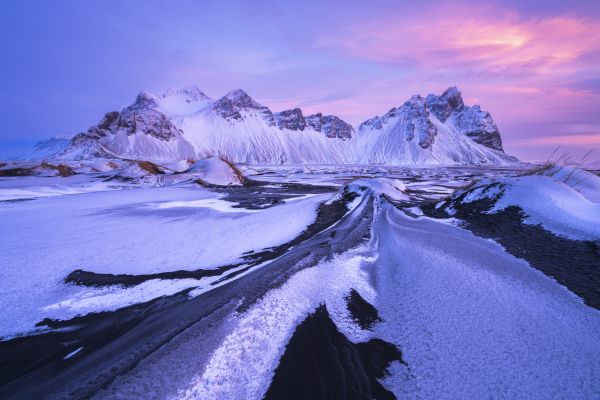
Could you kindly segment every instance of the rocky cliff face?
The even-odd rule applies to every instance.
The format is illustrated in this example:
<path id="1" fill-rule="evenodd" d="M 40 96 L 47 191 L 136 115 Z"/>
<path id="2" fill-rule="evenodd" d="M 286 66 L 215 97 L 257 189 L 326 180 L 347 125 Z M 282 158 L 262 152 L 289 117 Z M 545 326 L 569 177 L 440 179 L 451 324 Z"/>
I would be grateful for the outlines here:
<path id="1" fill-rule="evenodd" d="M 380 130 L 389 122 L 396 123 L 398 126 L 399 139 L 409 141 L 415 141 L 421 148 L 426 149 L 432 146 L 435 140 L 437 133 L 437 129 L 430 120 L 430 113 L 424 98 L 418 95 L 415 95 L 401 106 L 397 108 L 393 108 L 381 117 L 374 117 L 364 122 L 359 126 L 359 130 L 371 129 Z"/>
<path id="2" fill-rule="evenodd" d="M 104 117 L 99 124 L 88 129 L 87 135 L 91 137 L 103 138 L 111 134 L 116 134 L 119 132 L 124 132 L 129 136 L 138 134 L 148 135 L 157 139 L 166 141 L 173 139 L 181 133 L 164 114 L 154 110 L 158 105 L 155 98 L 143 92 L 138 95 L 138 96 L 133 104 L 119 112 L 114 111 L 106 113 Z"/>
<path id="3" fill-rule="evenodd" d="M 273 114 L 269 108 L 260 104 L 253 99 L 244 91 L 240 89 L 238 89 L 228 93 L 213 104 L 213 110 L 222 117 L 229 120 L 242 120 L 245 114 L 249 114 L 260 115 L 267 125 L 268 126 L 275 126 L 275 119 Z"/>
<path id="4" fill-rule="evenodd" d="M 324 133 L 327 138 L 335 138 L 344 140 L 351 139 L 355 129 L 350 125 L 336 116 L 328 115 L 323 116 L 320 112 L 319 113 L 306 117 L 307 124 L 316 131 Z"/>
<path id="5" fill-rule="evenodd" d="M 464 109 L 464 103 L 461 94 L 456 87 L 450 87 L 440 97 L 433 94 L 429 94 L 426 99 L 426 104 L 429 109 L 441 122 L 445 122 L 453 113 L 461 113 Z"/>
<path id="6" fill-rule="evenodd" d="M 503 152 L 502 138 L 498 129 L 491 116 L 488 112 L 481 110 L 480 106 L 476 105 L 472 107 L 466 107 L 465 110 L 457 114 L 454 118 L 454 123 L 455 127 L 474 141 L 484 146 Z"/>
<path id="7" fill-rule="evenodd" d="M 471 107 L 465 106 L 460 91 L 455 87 L 451 87 L 444 92 L 440 97 L 433 94 L 428 95 L 426 101 L 427 106 L 431 113 L 436 116 L 439 121 L 452 125 L 459 131 L 467 136 L 475 142 L 482 145 L 503 152 L 502 141 L 499 130 L 488 112 L 482 111 L 480 106 L 476 105 Z"/>
<path id="8" fill-rule="evenodd" d="M 280 129 L 286 129 L 296 131 L 302 131 L 306 128 L 307 124 L 302 112 L 299 108 L 294 108 L 296 109 L 287 110 L 280 112 L 274 114 L 277 127 Z"/>

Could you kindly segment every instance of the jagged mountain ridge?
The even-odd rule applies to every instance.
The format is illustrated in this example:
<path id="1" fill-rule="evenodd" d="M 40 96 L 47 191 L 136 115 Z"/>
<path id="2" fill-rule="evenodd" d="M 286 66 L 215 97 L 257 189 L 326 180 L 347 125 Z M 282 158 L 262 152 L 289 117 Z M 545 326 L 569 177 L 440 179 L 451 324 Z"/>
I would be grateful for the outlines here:
<path id="1" fill-rule="evenodd" d="M 432 113 L 443 123 L 449 123 L 454 125 L 455 127 L 474 141 L 487 147 L 503 152 L 502 140 L 498 129 L 488 112 L 482 111 L 479 105 L 469 107 L 464 104 L 460 91 L 455 87 L 450 87 L 440 97 L 430 93 L 426 99 L 427 106 Z"/>
<path id="2" fill-rule="evenodd" d="M 194 85 L 180 90 L 170 89 L 158 96 L 142 91 L 133 103 L 119 112 L 108 112 L 99 124 L 75 136 L 70 147 L 57 156 L 69 158 L 80 158 L 104 153 L 119 157 L 157 161 L 168 161 L 203 158 L 216 155 L 225 157 L 237 163 L 260 164 L 329 164 L 352 163 L 423 164 L 506 164 L 518 161 L 503 153 L 500 134 L 490 115 L 479 108 L 465 106 L 458 88 L 450 88 L 440 96 L 430 95 L 425 98 L 416 95 L 403 105 L 392 109 L 381 117 L 374 117 L 354 128 L 337 116 L 319 113 L 307 116 L 298 108 L 276 112 L 259 103 L 242 90 L 234 90 L 216 100 L 210 98 Z M 80 147 L 95 148 L 92 151 Z"/>
<path id="3" fill-rule="evenodd" d="M 500 134 L 489 113 L 481 111 L 479 106 L 469 107 L 464 105 L 461 94 L 456 87 L 448 88 L 441 96 L 430 94 L 426 98 L 416 95 L 399 107 L 393 108 L 381 117 L 377 116 L 366 121 L 358 126 L 356 162 L 364 164 L 489 164 L 500 165 L 518 162 L 515 158 L 504 154 Z"/>

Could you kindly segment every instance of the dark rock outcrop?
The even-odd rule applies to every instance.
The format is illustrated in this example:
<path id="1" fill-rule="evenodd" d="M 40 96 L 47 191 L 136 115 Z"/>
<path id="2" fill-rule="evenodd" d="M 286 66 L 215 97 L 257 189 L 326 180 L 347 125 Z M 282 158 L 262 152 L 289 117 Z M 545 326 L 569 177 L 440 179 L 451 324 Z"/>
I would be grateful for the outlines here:
<path id="1" fill-rule="evenodd" d="M 356 400 L 379 399 L 390 400 L 396 398 L 394 394 L 386 389 L 378 380 L 385 376 L 388 365 L 393 361 L 403 362 L 400 350 L 392 344 L 379 339 L 372 339 L 364 343 L 353 343 L 340 333 L 330 317 L 325 306 L 320 306 L 315 312 L 307 317 L 296 329 L 275 372 L 272 382 L 265 396 L 265 400 L 278 399 L 300 400 L 323 399 Z"/>
<path id="2" fill-rule="evenodd" d="M 238 110 L 230 99 L 223 97 L 216 102 L 213 106 L 213 108 L 218 115 L 226 119 L 241 120 L 242 117 Z"/>
<path id="3" fill-rule="evenodd" d="M 401 108 L 392 110 L 394 114 L 401 114 L 406 121 L 402 130 L 406 140 L 412 140 L 416 137 L 418 141 L 418 145 L 424 149 L 431 147 L 437 134 L 437 130 L 429 118 L 430 115 L 424 98 L 420 96 L 413 96 L 410 100 L 405 103 Z"/>
<path id="4" fill-rule="evenodd" d="M 433 94 L 429 94 L 426 99 L 426 104 L 431 113 L 437 117 L 441 122 L 445 122 L 452 113 L 458 113 L 464 110 L 464 103 L 460 91 L 455 87 L 450 87 L 440 97 Z"/>
<path id="5" fill-rule="evenodd" d="M 222 117 L 231 120 L 241 120 L 243 117 L 241 111 L 259 113 L 268 126 L 275 126 L 275 119 L 273 113 L 266 107 L 253 100 L 245 91 L 238 89 L 228 93 L 220 99 L 213 105 L 213 109 Z"/>
<path id="6" fill-rule="evenodd" d="M 454 118 L 454 124 L 456 128 L 475 142 L 487 147 L 504 152 L 500 133 L 489 112 L 482 111 L 480 106 L 476 105 L 472 107 L 466 107 L 462 112 L 457 114 Z"/>
<path id="7" fill-rule="evenodd" d="M 460 91 L 455 87 L 451 87 L 440 96 L 429 94 L 426 101 L 427 106 L 431 113 L 437 117 L 442 123 L 448 121 L 459 131 L 477 143 L 482 145 L 499 151 L 503 151 L 502 140 L 498 129 L 491 116 L 488 112 L 481 110 L 480 106 L 476 105 L 471 107 L 465 106 Z"/>
<path id="8" fill-rule="evenodd" d="M 172 139 L 181 134 L 180 130 L 176 128 L 166 116 L 160 112 L 156 111 L 157 103 L 154 97 L 144 92 L 140 92 L 134 103 L 120 112 L 114 111 L 106 113 L 102 120 L 95 126 L 89 128 L 87 134 L 88 138 L 102 138 L 110 134 L 115 134 L 123 130 L 129 136 L 139 133 L 151 136 L 160 140 L 167 141 Z"/>
<path id="9" fill-rule="evenodd" d="M 305 118 L 307 125 L 317 131 L 322 132 L 329 138 L 338 138 L 343 140 L 350 139 L 354 131 L 352 126 L 334 115 L 327 115 L 323 116 L 320 112 L 316 114 L 312 115 Z"/>
<path id="10" fill-rule="evenodd" d="M 296 108 L 275 113 L 274 115 L 277 126 L 280 129 L 285 129 L 297 131 L 302 131 L 306 128 L 307 124 L 305 119 L 300 108 Z"/>

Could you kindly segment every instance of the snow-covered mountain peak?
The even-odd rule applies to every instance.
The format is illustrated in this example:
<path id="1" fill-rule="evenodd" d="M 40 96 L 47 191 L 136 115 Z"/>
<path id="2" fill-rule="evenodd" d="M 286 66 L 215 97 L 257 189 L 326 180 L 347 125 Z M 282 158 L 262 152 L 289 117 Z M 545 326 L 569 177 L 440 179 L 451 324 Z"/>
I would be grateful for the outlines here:
<path id="1" fill-rule="evenodd" d="M 465 108 L 461 93 L 456 86 L 447 89 L 440 97 L 430 93 L 427 97 L 427 105 L 432 113 L 442 122 L 445 122 L 453 112 L 461 112 Z"/>
<path id="2" fill-rule="evenodd" d="M 155 95 L 145 91 L 140 91 L 135 100 L 128 108 L 133 110 L 152 109 L 158 107 L 159 102 L 159 98 Z"/>
<path id="3" fill-rule="evenodd" d="M 190 102 L 207 100 L 211 99 L 195 85 L 191 85 L 180 89 L 175 89 L 169 88 L 160 96 L 164 99 L 171 97 L 181 97 L 185 101 L 189 103 Z"/>
<path id="4" fill-rule="evenodd" d="M 257 102 L 251 97 L 242 89 L 237 89 L 229 92 L 221 99 L 226 99 L 230 101 L 232 105 L 239 109 L 262 109 L 266 107 Z"/>
<path id="5" fill-rule="evenodd" d="M 426 104 L 426 100 L 421 95 L 413 95 L 411 99 L 398 108 L 388 113 L 389 117 L 398 117 L 400 120 L 401 130 L 405 140 L 410 141 L 416 138 L 420 147 L 426 149 L 432 145 L 438 132 L 436 127 L 430 119 L 430 114 Z"/>
<path id="6" fill-rule="evenodd" d="M 465 135 L 475 142 L 482 145 L 495 150 L 503 151 L 501 136 L 497 127 L 488 112 L 481 110 L 480 106 L 476 105 L 471 107 L 465 105 L 460 91 L 455 87 L 449 87 L 440 97 L 433 94 L 428 95 L 426 101 L 428 109 L 440 122 L 444 123 Z"/>
<path id="7" fill-rule="evenodd" d="M 359 143 L 355 157 L 362 163 L 379 163 L 448 164 L 461 163 L 484 164 L 498 164 L 519 162 L 514 158 L 503 154 L 500 135 L 489 113 L 482 111 L 479 106 L 465 107 L 460 91 L 455 87 L 450 87 L 440 97 L 432 94 L 424 98 L 419 95 L 414 95 L 400 107 L 393 108 L 383 115 L 372 118 L 359 125 L 358 132 Z"/>
<path id="8" fill-rule="evenodd" d="M 221 117 L 230 121 L 241 120 L 246 117 L 253 116 L 258 116 L 266 125 L 270 127 L 276 124 L 273 113 L 269 109 L 269 108 L 262 105 L 253 99 L 244 91 L 239 88 L 228 93 L 215 102 L 213 104 L 212 109 Z"/>

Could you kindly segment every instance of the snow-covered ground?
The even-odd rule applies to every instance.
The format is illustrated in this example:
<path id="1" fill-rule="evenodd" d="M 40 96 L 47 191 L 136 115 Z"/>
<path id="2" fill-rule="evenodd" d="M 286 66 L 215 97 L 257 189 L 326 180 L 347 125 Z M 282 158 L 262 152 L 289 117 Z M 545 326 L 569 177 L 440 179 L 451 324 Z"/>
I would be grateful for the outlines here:
<path id="1" fill-rule="evenodd" d="M 596 398 L 600 396 L 600 311 L 587 305 L 574 292 L 493 241 L 479 237 L 462 227 L 426 215 L 436 202 L 460 199 L 465 207 L 481 199 L 493 200 L 493 213 L 517 205 L 526 215 L 525 224 L 534 223 L 568 240 L 599 240 L 600 178 L 586 172 L 563 170 L 551 175 L 524 175 L 522 170 L 499 169 L 312 165 L 298 166 L 243 166 L 241 170 L 254 186 L 247 186 L 218 159 L 203 163 L 159 166 L 167 172 L 147 174 L 140 172 L 158 166 L 128 164 L 108 174 L 96 172 L 65 177 L 0 178 L 0 218 L 4 234 L 0 249 L 0 336 L 29 334 L 43 318 L 65 319 L 100 311 L 115 311 L 135 303 L 147 312 L 149 321 L 139 321 L 103 348 L 89 346 L 84 334 L 54 350 L 63 375 L 36 384 L 61 386 L 49 398 L 61 398 L 63 387 L 84 398 L 263 399 L 299 323 L 323 303 L 336 327 L 353 344 L 379 338 L 401 349 L 404 363 L 393 362 L 381 383 L 399 398 L 429 399 L 444 398 Z M 211 269 L 236 264 L 225 273 L 197 278 L 152 277 L 132 286 L 85 287 L 63 282 L 77 268 L 95 273 L 140 275 Z M 371 330 L 359 326 L 346 301 L 352 288 L 377 309 L 380 319 Z M 248 267 L 245 256 L 289 242 L 303 236 L 269 258 Z M 285 197 L 253 207 L 243 200 L 271 196 L 285 189 Z M 77 333 L 81 324 L 108 323 L 111 312 L 67 327 Z M 109 378 L 104 383 L 78 370 L 77 366 Z M 159 298 L 171 299 L 154 308 L 140 304 Z M 218 186 L 196 184 L 202 173 Z M 122 180 L 123 168 L 136 176 Z M 95 342 L 106 339 L 92 329 Z M 310 224 L 323 224 L 311 231 Z"/>
<path id="2" fill-rule="evenodd" d="M 325 195 L 307 197 L 262 210 L 232 208 L 236 204 L 221 199 L 221 195 L 194 185 L 146 188 L 121 186 L 111 187 L 102 181 L 65 178 L 28 178 L 0 180 L 0 199 L 38 198 L 34 200 L 0 203 L 0 218 L 4 234 L 0 247 L 0 312 L 5 316 L 0 323 L 0 335 L 9 335 L 29 330 L 44 317 L 67 317 L 86 312 L 109 309 L 177 292 L 186 287 L 200 286 L 200 282 L 155 282 L 123 292 L 114 288 L 104 289 L 82 288 L 61 283 L 68 274 L 77 269 L 110 274 L 143 274 L 182 270 L 208 269 L 237 262 L 245 252 L 260 250 L 292 240 L 315 219 L 317 205 L 330 197 Z M 34 186 L 28 186 L 22 182 L 29 182 Z"/>
<path id="3" fill-rule="evenodd" d="M 497 179 L 486 179 L 479 182 L 467 193 L 462 202 L 467 203 L 487 198 L 495 203 L 488 212 L 492 213 L 503 210 L 510 206 L 516 206 L 523 210 L 527 216 L 525 222 L 531 224 L 538 224 L 554 234 L 577 240 L 600 240 L 600 178 L 592 173 L 581 170 L 574 170 L 570 168 L 563 168 L 555 172 L 553 171 L 547 174 L 537 174 Z"/>
<path id="4" fill-rule="evenodd" d="M 600 311 L 585 306 L 582 301 L 554 280 L 533 269 L 525 262 L 505 253 L 499 245 L 477 237 L 465 230 L 425 218 L 413 219 L 385 203 L 375 219 L 374 236 L 379 256 L 374 271 L 378 283 L 375 304 L 385 322 L 377 327 L 376 334 L 400 346 L 410 371 L 397 365 L 385 382 L 400 398 L 500 398 L 504 399 L 595 398 L 600 392 Z"/>

